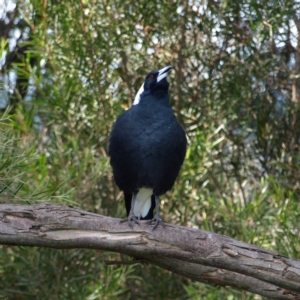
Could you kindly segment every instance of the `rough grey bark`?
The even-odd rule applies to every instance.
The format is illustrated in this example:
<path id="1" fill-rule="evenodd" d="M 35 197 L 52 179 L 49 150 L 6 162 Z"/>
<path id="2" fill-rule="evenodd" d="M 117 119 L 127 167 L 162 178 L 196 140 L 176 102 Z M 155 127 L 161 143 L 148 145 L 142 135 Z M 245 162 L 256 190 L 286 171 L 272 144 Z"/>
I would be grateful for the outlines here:
<path id="1" fill-rule="evenodd" d="M 73 207 L 54 204 L 24 205 L 5 205 L 0 205 L 0 244 L 9 245 L 35 246 L 57 248 L 89 248 L 106 250 L 126 254 L 137 258 L 143 261 L 166 269 L 192 279 L 214 285 L 230 286 L 249 291 L 273 299 L 300 299 L 300 261 L 294 260 L 273 252 L 220 235 L 200 230 L 167 224 L 164 230 L 160 225 L 153 233 L 150 226 L 142 222 L 131 230 L 127 224 L 120 224 L 120 220 L 91 213 Z"/>

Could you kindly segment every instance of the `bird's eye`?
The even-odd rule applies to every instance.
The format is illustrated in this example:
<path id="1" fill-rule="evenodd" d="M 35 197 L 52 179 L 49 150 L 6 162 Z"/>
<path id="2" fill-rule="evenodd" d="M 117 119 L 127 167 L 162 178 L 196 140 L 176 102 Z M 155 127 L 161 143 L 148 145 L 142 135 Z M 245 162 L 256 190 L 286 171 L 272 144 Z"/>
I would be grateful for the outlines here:
<path id="1" fill-rule="evenodd" d="M 154 75 L 150 75 L 149 79 L 150 77 L 150 79 L 154 79 Z"/>

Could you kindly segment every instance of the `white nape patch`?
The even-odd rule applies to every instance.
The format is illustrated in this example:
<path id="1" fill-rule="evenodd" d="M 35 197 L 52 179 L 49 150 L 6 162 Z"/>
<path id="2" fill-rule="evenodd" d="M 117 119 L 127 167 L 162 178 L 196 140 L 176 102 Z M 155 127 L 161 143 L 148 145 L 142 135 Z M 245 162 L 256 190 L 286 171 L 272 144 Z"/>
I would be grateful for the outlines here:
<path id="1" fill-rule="evenodd" d="M 135 97 L 135 99 L 133 103 L 133 105 L 137 105 L 140 101 L 140 97 L 141 95 L 144 91 L 144 83 L 143 83 Z"/>
<path id="2" fill-rule="evenodd" d="M 168 75 L 170 71 L 166 71 L 171 69 L 171 66 L 168 66 L 164 68 L 160 70 L 159 69 L 159 73 L 157 78 L 157 82 L 161 81 L 163 79 L 168 76 Z"/>
<path id="3" fill-rule="evenodd" d="M 150 209 L 151 205 L 151 195 L 153 194 L 153 190 L 148 188 L 140 188 L 136 198 L 134 209 L 134 215 L 139 218 L 141 217 L 145 217 L 148 213 Z"/>

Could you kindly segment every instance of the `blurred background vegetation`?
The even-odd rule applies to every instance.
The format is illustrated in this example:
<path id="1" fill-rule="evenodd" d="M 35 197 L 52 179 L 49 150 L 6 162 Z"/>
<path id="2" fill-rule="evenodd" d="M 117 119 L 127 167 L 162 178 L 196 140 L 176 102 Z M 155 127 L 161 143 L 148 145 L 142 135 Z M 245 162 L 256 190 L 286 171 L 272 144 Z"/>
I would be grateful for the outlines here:
<path id="1" fill-rule="evenodd" d="M 120 218 L 126 216 L 122 195 L 114 183 L 107 153 L 109 133 L 113 122 L 122 111 L 130 106 L 138 89 L 149 71 L 171 64 L 175 67 L 170 77 L 171 105 L 179 119 L 184 125 L 190 141 L 184 166 L 173 190 L 160 199 L 164 221 L 211 231 L 276 251 L 293 258 L 300 259 L 300 148 L 300 2 L 295 0 L 279 1 L 260 0 L 224 1 L 201 0 L 197 1 L 159 0 L 146 1 L 116 0 L 66 1 L 0 0 L 0 203 L 34 204 L 44 201 L 76 205 L 89 211 Z M 0 246 L 0 299 L 7 299 L 228 299 L 263 299 L 246 292 L 200 284 L 152 266 L 108 267 L 103 264 L 104 259 L 120 259 L 118 254 L 88 250 L 61 250 Z"/>

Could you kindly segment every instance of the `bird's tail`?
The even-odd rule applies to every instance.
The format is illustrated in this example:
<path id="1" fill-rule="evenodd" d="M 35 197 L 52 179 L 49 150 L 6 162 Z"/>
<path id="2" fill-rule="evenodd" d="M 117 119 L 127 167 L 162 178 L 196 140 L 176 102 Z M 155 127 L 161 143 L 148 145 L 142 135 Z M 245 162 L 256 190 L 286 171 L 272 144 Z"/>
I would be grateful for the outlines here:
<path id="1" fill-rule="evenodd" d="M 155 198 L 153 194 L 151 195 L 152 191 L 150 191 L 147 189 L 140 189 L 137 195 L 134 211 L 135 216 L 139 218 L 141 220 L 149 220 L 153 219 L 154 215 L 155 202 Z M 126 206 L 127 216 L 129 215 L 131 208 L 132 199 L 133 195 L 132 193 L 125 193 L 124 191 L 125 204 Z"/>

